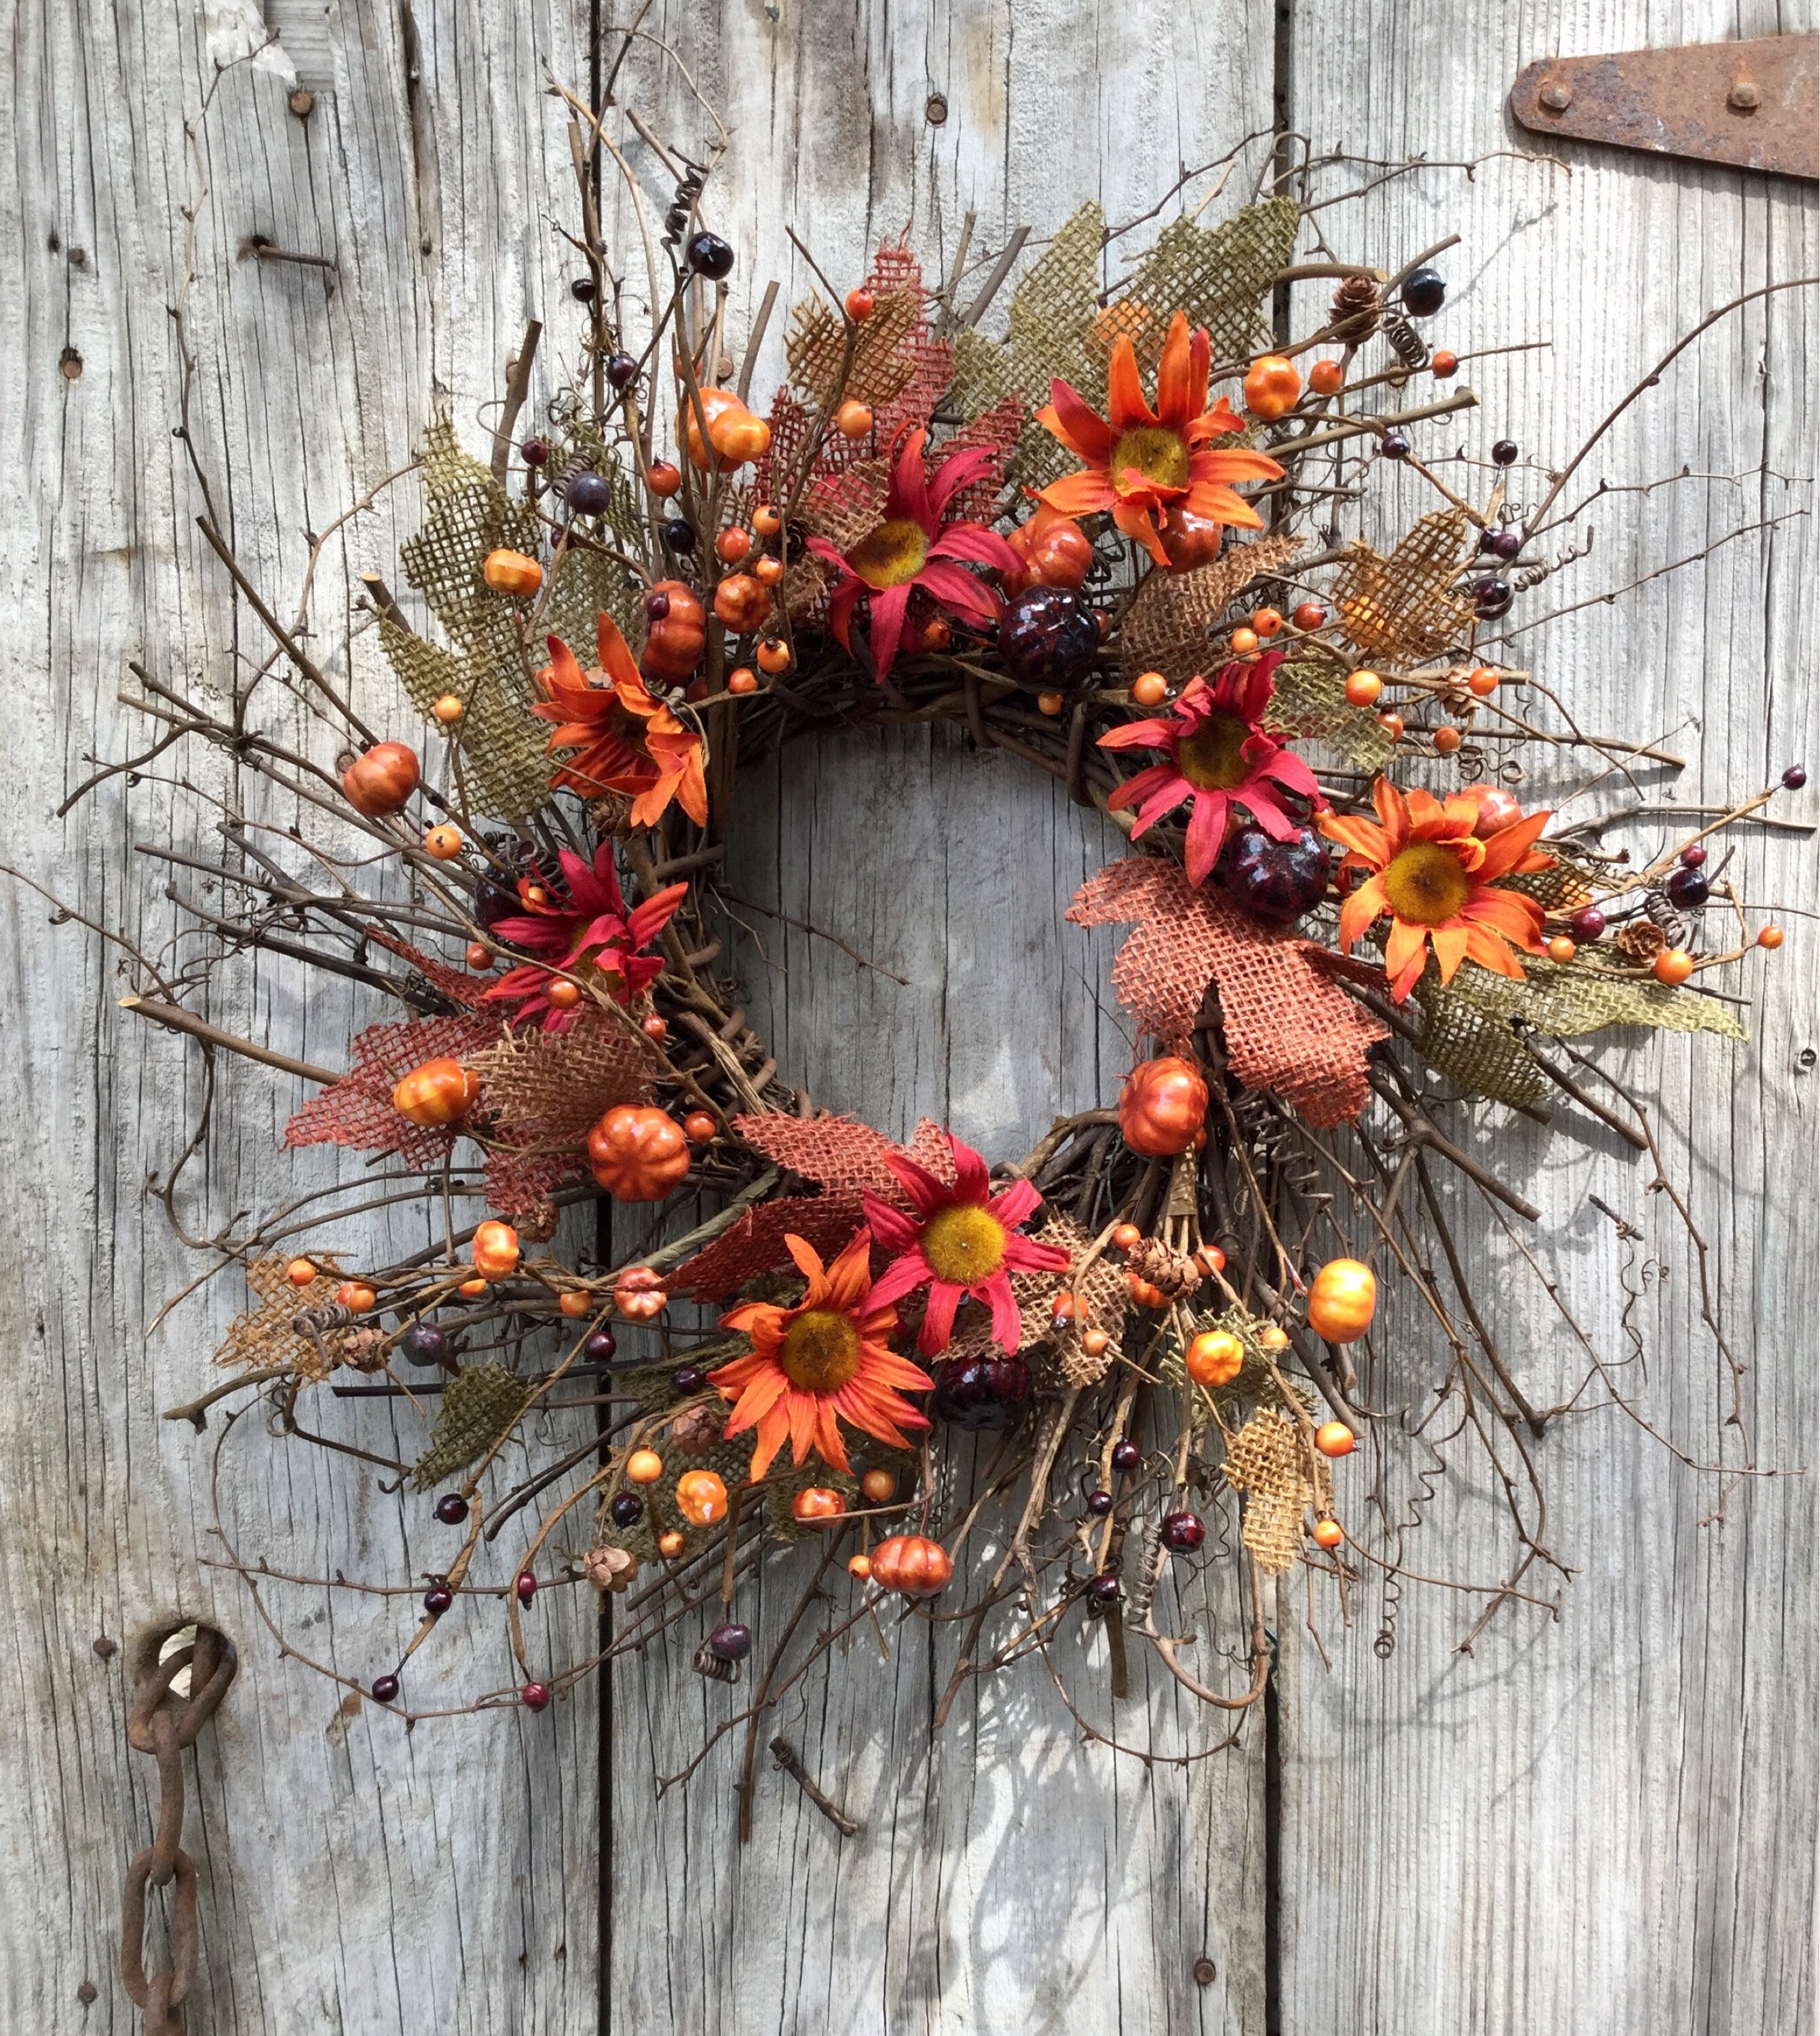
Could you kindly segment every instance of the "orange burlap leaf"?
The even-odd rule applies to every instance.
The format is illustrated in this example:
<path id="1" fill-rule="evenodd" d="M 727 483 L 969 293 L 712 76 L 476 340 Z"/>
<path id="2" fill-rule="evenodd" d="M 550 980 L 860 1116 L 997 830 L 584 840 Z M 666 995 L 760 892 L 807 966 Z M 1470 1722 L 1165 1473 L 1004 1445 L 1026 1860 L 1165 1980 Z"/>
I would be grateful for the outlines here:
<path id="1" fill-rule="evenodd" d="M 786 1234 L 802 1237 L 827 1260 L 843 1248 L 864 1220 L 863 1205 L 857 1192 L 839 1192 L 817 1197 L 788 1197 L 759 1204 L 746 1212 L 733 1226 L 682 1265 L 667 1283 L 672 1290 L 709 1299 L 733 1293 L 758 1274 L 790 1264 L 784 1239 Z"/>
<path id="2" fill-rule="evenodd" d="M 1111 864 L 1081 888 L 1065 916 L 1080 925 L 1135 922 L 1137 929 L 1123 944 L 1112 972 L 1115 992 L 1145 1030 L 1166 1041 L 1185 1039 L 1193 1028 L 1210 981 L 1218 986 L 1230 1065 L 1245 1088 L 1274 1092 L 1316 1128 L 1328 1128 L 1355 1118 L 1368 1098 L 1365 1050 L 1389 1035 L 1385 1028 L 1317 970 L 1304 940 L 1260 926 L 1222 899 L 1193 888 L 1178 868 L 1159 858 L 1134 857 Z"/>
<path id="3" fill-rule="evenodd" d="M 502 1027 L 497 1017 L 465 1013 L 419 1020 L 376 1024 L 366 1028 L 353 1040 L 354 1065 L 346 1075 L 326 1088 L 288 1120 L 282 1143 L 288 1148 L 326 1142 L 364 1150 L 394 1152 L 412 1167 L 433 1167 L 450 1151 L 458 1132 L 453 1127 L 420 1128 L 402 1115 L 392 1105 L 392 1092 L 403 1076 L 431 1058 L 469 1058 L 499 1038 Z"/>

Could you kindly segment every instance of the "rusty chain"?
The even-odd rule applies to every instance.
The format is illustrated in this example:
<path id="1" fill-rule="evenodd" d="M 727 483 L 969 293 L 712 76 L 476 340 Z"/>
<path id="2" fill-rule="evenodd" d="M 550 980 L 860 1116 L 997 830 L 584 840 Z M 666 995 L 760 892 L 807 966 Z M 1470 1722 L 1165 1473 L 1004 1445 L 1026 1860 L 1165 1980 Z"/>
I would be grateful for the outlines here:
<path id="1" fill-rule="evenodd" d="M 233 1643 L 212 1627 L 198 1625 L 195 1641 L 160 1661 L 141 1687 L 127 1722 L 126 1739 L 134 1750 L 153 1755 L 158 1768 L 159 1800 L 153 1843 L 135 1854 L 126 1869 L 122 1906 L 121 1974 L 128 1996 L 145 2013 L 146 2036 L 185 2036 L 179 2009 L 194 1980 L 198 1948 L 196 1864 L 180 1846 L 186 1807 L 182 1755 L 220 1702 L 238 1668 Z M 172 1969 L 147 1975 L 143 1964 L 147 1885 L 164 1886 L 175 1880 L 171 1931 Z M 180 1711 L 165 1707 L 175 1679 L 187 1668 L 190 1670 L 190 1694 Z"/>

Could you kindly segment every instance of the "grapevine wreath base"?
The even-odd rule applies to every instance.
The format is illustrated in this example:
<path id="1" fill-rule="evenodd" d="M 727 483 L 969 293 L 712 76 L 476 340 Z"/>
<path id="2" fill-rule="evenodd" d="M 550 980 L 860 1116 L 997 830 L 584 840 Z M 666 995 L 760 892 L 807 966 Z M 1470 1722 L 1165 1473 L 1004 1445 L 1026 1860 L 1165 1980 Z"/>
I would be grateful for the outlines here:
<path id="1" fill-rule="evenodd" d="M 540 413 L 529 408 L 539 329 L 527 334 L 478 458 L 439 417 L 419 460 L 428 518 L 399 561 L 411 612 L 372 574 L 352 660 L 320 662 L 305 600 L 284 623 L 206 515 L 202 527 L 277 647 L 223 708 L 138 671 L 157 748 L 96 777 L 161 780 L 160 752 L 212 745 L 232 764 L 214 801 L 227 856 L 168 956 L 135 959 L 140 1011 L 223 1050 L 298 1068 L 201 1016 L 210 981 L 249 949 L 381 990 L 399 1008 L 359 1032 L 284 1136 L 370 1156 L 367 1176 L 207 1242 L 252 1290 L 219 1355 L 232 1376 L 179 1414 L 239 1395 L 224 1429 L 333 1452 L 346 1473 L 394 1491 L 434 1568 L 413 1579 L 291 1575 L 224 1521 L 226 1554 L 291 1657 L 309 1662 L 284 1609 L 296 1590 L 376 1592 L 409 1619 L 356 1688 L 400 1713 L 552 1703 L 606 1660 L 699 1629 L 695 1669 L 738 1691 L 708 1740 L 759 1721 L 859 1623 L 934 1619 L 959 1636 L 937 1718 L 974 1677 L 1039 1656 L 1072 1715 L 1081 1665 L 1124 1690 L 1135 1645 L 1205 1705 L 1245 1713 L 1271 1672 L 1267 1585 L 1300 1569 L 1311 1623 L 1381 1603 L 1381 1649 L 1405 1578 L 1450 1580 L 1426 1502 L 1456 1464 L 1508 1506 L 1508 1561 L 1465 1578 L 1468 1645 L 1500 1608 L 1559 1601 L 1539 1465 L 1550 1425 L 1569 1407 L 1637 1409 L 1551 1274 L 1537 1212 L 1473 1144 L 1512 1113 L 1616 1140 L 1705 1258 L 1649 1112 L 1592 1055 L 1616 1027 L 1744 1035 L 1717 982 L 1781 936 L 1750 919 L 1725 879 L 1724 835 L 1770 797 L 1759 791 L 1640 862 L 1592 816 L 1566 824 L 1531 788 L 1678 765 L 1664 750 L 1585 733 L 1549 684 L 1510 657 L 1513 606 L 1568 561 L 1580 454 L 1551 473 L 1504 439 L 1481 447 L 1433 249 L 1385 266 L 1331 245 L 1311 194 L 1334 164 L 1285 172 L 1211 225 L 1185 213 L 1138 256 L 1090 204 L 1049 240 L 932 279 L 895 243 L 847 289 L 823 275 L 788 327 L 788 379 L 760 411 L 750 388 L 775 287 L 735 348 L 733 249 L 709 225 L 708 168 L 564 94 L 579 173 L 572 364 Z M 747 766 L 800 735 L 939 722 L 1057 782 L 1129 837 L 1066 915 L 1125 929 L 1112 982 L 1140 1047 L 1118 1096 L 1083 1099 L 1027 1152 L 984 1156 L 929 1122 L 903 1146 L 793 1087 L 752 1025 L 724 944 L 725 827 Z M 500 1687 L 413 1710 L 418 1658 L 451 1621 L 503 1616 L 517 1670 Z M 616 1593 L 603 1653 L 553 1661 L 529 1609 L 547 1591 Z M 780 1545 L 820 1552 L 796 1612 L 756 1643 L 743 1612 Z M 426 1248 L 375 1265 L 351 1211 L 405 1198 L 426 1212 Z M 262 730 L 260 694 L 292 688 L 343 748 L 333 766 Z M 1234 1570 L 1237 1628 L 1185 1633 L 1185 1582 L 1209 1562 Z M 1419 511 L 1388 551 L 1345 534 L 1355 503 L 1382 495 Z M 1502 1236 L 1502 1278 L 1532 1300 L 1475 1291 L 1460 1236 Z M 605 244 L 594 156 L 622 181 L 631 250 Z M 1610 1280 L 1641 1291 L 1637 1228 L 1615 1216 Z M 1567 1346 L 1586 1361 L 1563 1393 L 1525 1382 Z M 1728 1425 L 1727 1484 L 1754 1469 L 1741 1425 Z M 1735 1413 L 1739 1367 L 1705 1313 Z"/>

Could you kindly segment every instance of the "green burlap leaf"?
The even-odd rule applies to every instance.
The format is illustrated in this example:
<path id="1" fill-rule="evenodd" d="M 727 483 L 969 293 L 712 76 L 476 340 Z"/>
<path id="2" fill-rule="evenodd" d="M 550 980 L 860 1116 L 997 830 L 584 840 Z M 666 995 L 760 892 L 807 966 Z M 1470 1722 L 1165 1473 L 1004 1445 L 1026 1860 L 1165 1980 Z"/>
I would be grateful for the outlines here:
<path id="1" fill-rule="evenodd" d="M 429 1448 L 412 1470 L 413 1488 L 421 1491 L 468 1466 L 499 1442 L 514 1427 L 529 1397 L 524 1381 L 502 1363 L 464 1367 L 447 1386 L 432 1431 Z"/>
<path id="2" fill-rule="evenodd" d="M 1362 771 L 1374 773 L 1382 770 L 1395 746 L 1373 711 L 1352 707 L 1345 698 L 1346 667 L 1340 662 L 1303 658 L 1279 665 L 1275 674 L 1275 690 L 1263 721 L 1271 732 L 1319 741 Z"/>

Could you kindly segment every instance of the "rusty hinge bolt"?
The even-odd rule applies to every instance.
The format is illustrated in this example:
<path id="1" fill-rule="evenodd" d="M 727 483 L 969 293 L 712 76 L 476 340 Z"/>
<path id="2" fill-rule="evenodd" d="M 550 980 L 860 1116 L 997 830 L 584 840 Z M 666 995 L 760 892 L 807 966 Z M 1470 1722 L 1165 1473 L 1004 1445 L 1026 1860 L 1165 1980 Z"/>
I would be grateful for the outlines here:
<path id="1" fill-rule="evenodd" d="M 1564 81 L 1555 80 L 1543 86 L 1539 95 L 1540 104 L 1549 111 L 1558 112 L 1566 111 L 1573 103 L 1573 95 L 1572 87 Z"/>
<path id="2" fill-rule="evenodd" d="M 1735 111 L 1747 113 L 1755 111 L 1761 102 L 1761 94 L 1758 87 L 1747 78 L 1740 77 L 1732 85 L 1728 95 L 1727 104 Z"/>

